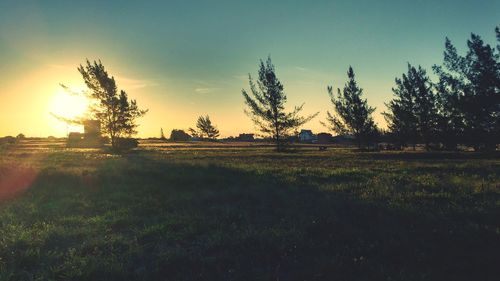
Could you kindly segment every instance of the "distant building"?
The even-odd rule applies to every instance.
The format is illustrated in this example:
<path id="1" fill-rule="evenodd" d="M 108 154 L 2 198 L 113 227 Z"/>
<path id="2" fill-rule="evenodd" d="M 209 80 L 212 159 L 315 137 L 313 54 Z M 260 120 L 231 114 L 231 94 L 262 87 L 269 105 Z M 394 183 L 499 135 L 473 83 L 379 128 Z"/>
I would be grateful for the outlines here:
<path id="1" fill-rule="evenodd" d="M 0 144 L 12 144 L 16 143 L 17 139 L 14 137 L 10 136 L 6 136 L 2 138 L 0 138 Z"/>
<path id="2" fill-rule="evenodd" d="M 100 147 L 104 144 L 104 140 L 101 135 L 101 130 L 100 121 L 96 120 L 86 120 L 82 122 L 84 129 L 84 133 L 74 132 L 69 132 L 67 143 L 68 147 L 76 147 L 91 148 Z"/>
<path id="3" fill-rule="evenodd" d="M 198 136 L 191 136 L 189 140 L 192 141 L 201 141 L 204 139 Z"/>
<path id="4" fill-rule="evenodd" d="M 83 140 L 84 134 L 83 134 L 79 132 L 70 132 L 68 136 L 68 142 L 72 142 L 81 141 Z"/>
<path id="5" fill-rule="evenodd" d="M 316 136 L 313 134 L 311 130 L 308 130 L 302 129 L 299 134 L 298 137 L 300 142 L 312 142 L 316 140 Z"/>
<path id="6" fill-rule="evenodd" d="M 101 128 L 100 121 L 96 120 L 85 120 L 84 122 L 83 120 L 84 132 L 85 137 L 101 137 Z"/>
<path id="7" fill-rule="evenodd" d="M 239 137 L 238 135 L 237 140 L 242 141 L 244 141 L 251 142 L 255 140 L 254 138 L 254 134 L 250 134 L 242 133 L 244 134 L 239 134 Z"/>

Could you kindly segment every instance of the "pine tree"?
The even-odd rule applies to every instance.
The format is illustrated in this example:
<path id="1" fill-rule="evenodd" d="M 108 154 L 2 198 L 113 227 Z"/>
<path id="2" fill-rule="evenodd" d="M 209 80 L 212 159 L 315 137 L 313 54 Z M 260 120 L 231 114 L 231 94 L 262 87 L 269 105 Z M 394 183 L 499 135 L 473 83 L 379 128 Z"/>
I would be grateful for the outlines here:
<path id="1" fill-rule="evenodd" d="M 459 109 L 458 102 L 458 96 L 449 85 L 448 86 L 441 78 L 436 85 L 437 89 L 437 100 L 436 104 L 437 110 L 437 124 L 436 128 L 437 134 L 436 136 L 438 141 L 443 145 L 445 149 L 451 150 L 455 150 L 462 139 L 464 126 L 462 117 L 462 113 Z"/>
<path id="2" fill-rule="evenodd" d="M 355 79 L 355 75 L 351 66 L 347 73 L 349 79 L 342 91 L 338 87 L 337 92 L 337 96 L 334 95 L 332 86 L 328 86 L 327 90 L 334 110 L 334 113 L 327 112 L 327 122 L 322 124 L 339 135 L 350 135 L 354 136 L 359 148 L 369 143 L 377 133 L 377 129 L 371 114 L 375 111 L 375 108 L 369 106 L 366 99 L 362 99 L 363 90 L 358 85 Z"/>
<path id="3" fill-rule="evenodd" d="M 129 100 L 126 92 L 122 90 L 119 95 L 114 77 L 110 77 L 101 62 L 102 61 L 91 63 L 88 59 L 85 66 L 80 65 L 78 69 L 83 77 L 85 83 L 90 91 L 88 96 L 96 101 L 95 105 L 91 109 L 91 113 L 93 117 L 100 121 L 103 132 L 110 137 L 113 149 L 119 149 L 118 139 L 136 134 L 136 129 L 138 125 L 135 123 L 136 119 L 146 114 L 147 110 L 140 110 L 137 105 L 136 100 Z"/>
<path id="4" fill-rule="evenodd" d="M 305 117 L 299 116 L 304 104 L 297 106 L 290 112 L 285 112 L 285 104 L 287 100 L 283 85 L 277 78 L 274 66 L 269 56 L 266 62 L 260 61 L 257 84 L 256 85 L 249 74 L 249 82 L 251 97 L 243 88 L 242 93 L 248 108 L 245 112 L 252 120 L 261 133 L 272 138 L 276 145 L 277 151 L 283 151 L 288 137 L 295 130 L 302 125 L 314 118 L 318 113 Z"/>
<path id="5" fill-rule="evenodd" d="M 387 121 L 389 130 L 398 140 L 400 144 L 405 145 L 409 142 L 413 144 L 414 149 L 417 142 L 422 142 L 426 144 L 426 148 L 429 149 L 429 143 L 434 140 L 437 121 L 436 97 L 432 89 L 432 85 L 424 69 L 419 66 L 418 69 L 408 64 L 408 69 L 407 73 L 402 75 L 402 78 L 395 78 L 396 88 L 392 88 L 395 98 L 386 105 L 389 111 L 382 113 Z"/>
<path id="6" fill-rule="evenodd" d="M 494 149 L 495 145 L 500 142 L 500 71 L 499 54 L 489 45 L 484 43 L 478 35 L 472 34 L 467 43 L 468 50 L 465 56 L 458 55 L 457 51 L 448 38 L 446 40 L 443 66 L 435 66 L 434 70 L 439 75 L 441 95 L 444 100 L 454 101 L 448 104 L 454 108 L 444 108 L 443 116 L 453 116 L 449 111 L 461 114 L 453 118 L 459 118 L 456 135 L 461 137 L 461 142 L 473 146 L 475 150 L 488 149 Z"/>
<path id="7" fill-rule="evenodd" d="M 216 139 L 219 135 L 219 131 L 212 123 L 208 115 L 204 116 L 200 116 L 197 121 L 196 128 L 198 129 L 189 128 L 191 129 L 189 129 L 193 136 L 197 136 L 201 138 L 206 138 L 211 140 Z"/>
<path id="8" fill-rule="evenodd" d="M 495 29 L 497 41 L 500 43 L 500 27 L 496 27 Z M 497 49 L 500 53 L 500 44 L 497 45 Z"/>

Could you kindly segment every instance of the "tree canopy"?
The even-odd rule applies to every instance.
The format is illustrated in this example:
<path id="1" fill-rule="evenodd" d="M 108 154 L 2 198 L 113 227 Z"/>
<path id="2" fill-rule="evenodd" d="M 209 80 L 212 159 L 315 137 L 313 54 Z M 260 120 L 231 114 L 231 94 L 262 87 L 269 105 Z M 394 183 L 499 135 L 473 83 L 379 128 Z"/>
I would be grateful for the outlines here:
<path id="1" fill-rule="evenodd" d="M 395 98 L 386 105 L 389 111 L 382 113 L 388 123 L 388 127 L 394 137 L 401 145 L 405 145 L 409 142 L 413 144 L 414 148 L 416 143 L 421 142 L 425 143 L 427 148 L 434 137 L 437 121 L 436 96 L 433 91 L 431 82 L 427 75 L 425 70 L 421 67 L 416 68 L 408 63 L 408 71 L 399 78 L 395 78 L 396 87 L 392 89 Z"/>
<path id="2" fill-rule="evenodd" d="M 118 91 L 114 77 L 109 75 L 100 60 L 92 63 L 87 59 L 85 66 L 81 65 L 77 68 L 83 78 L 85 83 L 89 89 L 89 97 L 96 100 L 91 109 L 91 115 L 96 119 L 100 121 L 103 133 L 109 136 L 113 148 L 118 148 L 118 144 L 117 140 L 120 138 L 129 137 L 137 133 L 136 130 L 137 126 L 136 119 L 146 114 L 147 110 L 140 110 L 135 99 L 129 100 L 127 93 L 124 90 Z"/>
<path id="3" fill-rule="evenodd" d="M 372 117 L 375 108 L 369 106 L 366 99 L 362 99 L 363 89 L 359 87 L 355 79 L 355 75 L 352 67 L 349 67 L 347 74 L 348 76 L 348 80 L 342 91 L 339 87 L 337 90 L 337 96 L 334 95 L 332 86 L 328 86 L 327 88 L 334 111 L 334 113 L 327 112 L 327 122 L 322 122 L 322 124 L 339 135 L 352 135 L 356 140 L 359 147 L 369 142 L 372 137 L 376 134 L 377 130 L 376 126 Z"/>
<path id="4" fill-rule="evenodd" d="M 189 130 L 193 136 L 194 136 L 204 139 L 202 138 L 210 139 L 212 140 L 217 138 L 220 134 L 219 135 L 219 130 L 213 125 L 208 115 L 204 116 L 200 116 L 197 120 L 196 127 L 196 129 L 190 128 Z"/>
<path id="5" fill-rule="evenodd" d="M 283 85 L 276 76 L 275 66 L 273 65 L 270 56 L 264 63 L 261 59 L 258 74 L 258 78 L 256 84 L 249 74 L 249 79 L 250 93 L 243 89 L 242 92 L 247 108 L 245 112 L 252 120 L 258 129 L 264 136 L 269 137 L 275 142 L 278 151 L 282 151 L 285 147 L 288 136 L 299 127 L 314 118 L 318 113 L 303 117 L 299 115 L 303 107 L 303 104 L 295 107 L 292 111 L 288 112 L 284 109 L 287 99 Z"/>
<path id="6" fill-rule="evenodd" d="M 467 42 L 468 51 L 464 56 L 459 55 L 457 50 L 448 38 L 446 39 L 443 65 L 433 67 L 439 78 L 438 82 L 441 98 L 447 106 L 441 107 L 442 122 L 452 127 L 459 141 L 472 146 L 477 150 L 486 149 L 493 149 L 500 140 L 500 66 L 499 55 L 494 48 L 487 44 L 477 35 L 471 33 L 471 37 Z M 497 27 L 497 38 L 500 32 Z"/>

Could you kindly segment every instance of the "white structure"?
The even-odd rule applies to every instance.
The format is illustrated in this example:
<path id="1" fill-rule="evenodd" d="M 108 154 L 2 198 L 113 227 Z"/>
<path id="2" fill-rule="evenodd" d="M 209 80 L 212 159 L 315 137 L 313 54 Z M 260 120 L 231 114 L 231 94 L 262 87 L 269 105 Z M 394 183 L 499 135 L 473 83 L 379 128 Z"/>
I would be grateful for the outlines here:
<path id="1" fill-rule="evenodd" d="M 313 134 L 311 130 L 306 130 L 302 129 L 298 136 L 300 142 L 311 142 L 315 140 L 316 140 L 316 136 Z"/>

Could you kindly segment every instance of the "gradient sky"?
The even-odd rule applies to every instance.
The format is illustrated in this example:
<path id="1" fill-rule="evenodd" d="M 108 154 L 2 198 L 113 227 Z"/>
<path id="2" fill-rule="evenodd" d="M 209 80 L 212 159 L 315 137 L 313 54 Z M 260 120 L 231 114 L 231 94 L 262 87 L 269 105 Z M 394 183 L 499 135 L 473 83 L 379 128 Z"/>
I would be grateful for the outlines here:
<path id="1" fill-rule="evenodd" d="M 317 132 L 326 130 L 319 123 L 331 108 L 326 89 L 327 85 L 343 87 L 348 66 L 352 65 L 369 104 L 378 108 L 374 118 L 384 127 L 380 112 L 385 110 L 384 103 L 391 99 L 394 79 L 406 70 L 406 63 L 419 64 L 431 72 L 431 65 L 441 63 L 446 35 L 462 51 L 471 32 L 481 35 L 485 41 L 494 44 L 494 27 L 500 24 L 500 1 L 421 0 L 403 1 L 215 1 L 78 1 L 20 1 L 0 0 L 0 135 L 16 135 L 21 132 L 29 136 L 65 136 L 67 129 L 50 115 L 61 102 L 60 82 L 73 87 L 81 87 L 83 82 L 76 68 L 87 59 L 100 59 L 117 81 L 118 87 L 123 89 L 149 112 L 140 122 L 139 137 L 158 136 L 161 126 L 167 134 L 174 128 L 186 129 L 193 126 L 199 114 L 208 114 L 224 136 L 255 131 L 253 124 L 243 112 L 242 88 L 248 88 L 247 74 L 256 75 L 259 60 L 270 54 L 287 93 L 289 107 L 305 102 L 304 114 L 320 111 L 320 116 L 304 126 Z"/>

